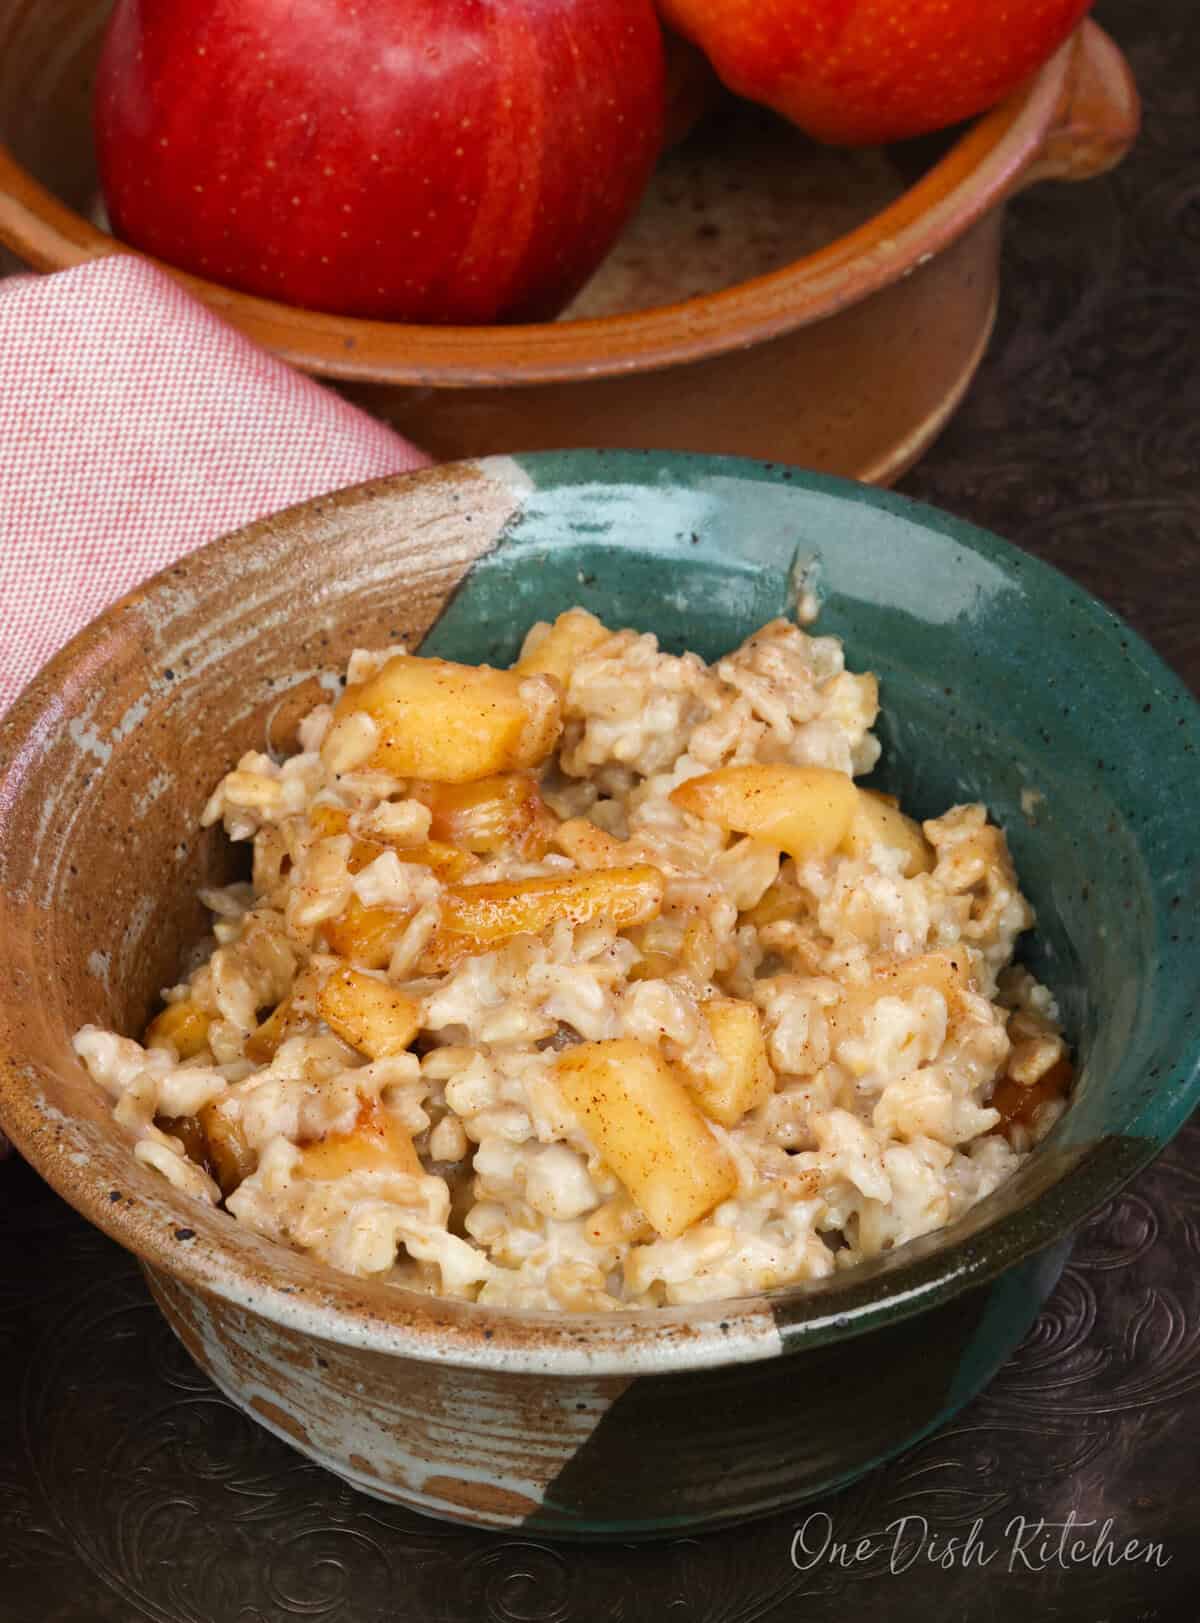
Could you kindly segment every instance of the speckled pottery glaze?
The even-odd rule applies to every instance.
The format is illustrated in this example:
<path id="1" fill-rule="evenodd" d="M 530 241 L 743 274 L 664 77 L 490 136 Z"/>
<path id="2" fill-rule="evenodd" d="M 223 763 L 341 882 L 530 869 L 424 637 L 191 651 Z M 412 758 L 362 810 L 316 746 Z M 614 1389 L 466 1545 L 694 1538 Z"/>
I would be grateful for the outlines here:
<path id="1" fill-rule="evenodd" d="M 508 452 L 532 446 L 646 446 L 769 456 L 881 483 L 894 479 L 924 451 L 957 408 L 985 351 L 995 315 L 1005 199 L 1041 178 L 1087 180 L 1119 163 L 1137 134 L 1140 108 L 1128 65 L 1111 38 L 1087 22 L 1007 101 L 950 136 L 863 155 L 818 148 L 778 119 L 765 140 L 739 116 L 666 156 L 639 213 L 582 296 L 560 321 L 483 327 L 437 327 L 352 319 L 290 307 L 172 271 L 190 291 L 250 338 L 307 371 L 342 382 L 360 405 L 390 421 L 440 459 Z M 0 0 L 0 242 L 37 269 L 56 270 L 129 249 L 100 226 L 90 122 L 91 79 L 110 0 Z"/>
<path id="2" fill-rule="evenodd" d="M 716 1526 L 767 1512 L 846 1482 L 936 1427 L 981 1387 L 1023 1335 L 1063 1264 L 1073 1228 L 1164 1145 L 1200 1096 L 1200 876 L 1188 808 L 1200 799 L 1200 710 L 1174 677 L 1117 617 L 1045 565 L 947 516 L 880 492 L 779 466 L 662 454 L 570 452 L 455 464 L 339 493 L 266 520 L 198 552 L 110 609 L 43 670 L 0 727 L 0 1123 L 64 1198 L 142 1259 L 153 1296 L 194 1358 L 249 1415 L 362 1490 L 445 1518 L 578 1538 L 639 1537 Z M 1081 1066 L 1071 1109 L 1018 1175 L 952 1227 L 832 1280 L 733 1303 L 596 1317 L 500 1312 L 337 1275 L 184 1198 L 141 1165 L 69 1046 L 84 1020 L 137 1032 L 204 923 L 195 888 L 230 872 L 228 848 L 196 827 L 209 788 L 245 748 L 283 746 L 353 647 L 405 639 L 452 658 L 509 661 L 530 621 L 576 603 L 712 658 L 789 604 L 801 574 L 822 602 L 820 627 L 845 639 L 849 663 L 882 676 L 883 783 L 923 815 L 961 798 L 982 798 L 1005 828 L 1040 920 L 1031 960 L 1058 995 Z"/>

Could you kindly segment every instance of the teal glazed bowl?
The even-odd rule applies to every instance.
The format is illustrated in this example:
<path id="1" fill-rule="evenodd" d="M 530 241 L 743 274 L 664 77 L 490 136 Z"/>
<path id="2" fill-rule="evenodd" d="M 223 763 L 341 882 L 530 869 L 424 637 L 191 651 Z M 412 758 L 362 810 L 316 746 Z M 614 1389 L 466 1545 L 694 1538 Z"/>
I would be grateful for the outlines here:
<path id="1" fill-rule="evenodd" d="M 185 1345 L 222 1390 L 256 1420 L 363 1491 L 448 1519 L 567 1537 L 629 1539 L 721 1526 L 827 1493 L 916 1442 L 977 1393 L 1025 1334 L 1062 1269 L 1075 1228 L 1165 1146 L 1200 1098 L 1200 889 L 1193 809 L 1200 800 L 1200 710 L 1175 677 L 1117 617 L 1058 573 L 992 536 L 891 494 L 775 465 L 663 454 L 565 452 L 450 465 L 335 494 L 269 519 L 203 549 L 108 611 L 45 669 L 0 727 L 0 1126 L 63 1196 L 141 1259 L 152 1293 Z M 611 623 L 655 631 L 667 647 L 714 657 L 793 604 L 799 578 L 820 600 L 819 628 L 844 638 L 849 665 L 881 676 L 883 761 L 876 780 L 921 816 L 979 798 L 1005 828 L 1040 922 L 1029 946 L 1032 967 L 1056 992 L 1080 1068 L 1071 1106 L 1018 1174 L 954 1225 L 828 1281 L 735 1302 L 595 1317 L 490 1310 L 335 1274 L 182 1197 L 142 1166 L 69 1047 L 83 1021 L 137 1031 L 203 925 L 195 887 L 229 872 L 222 843 L 194 832 L 209 788 L 244 748 L 286 744 L 298 719 L 353 647 L 405 637 L 442 656 L 507 663 L 530 622 L 579 602 Z"/>

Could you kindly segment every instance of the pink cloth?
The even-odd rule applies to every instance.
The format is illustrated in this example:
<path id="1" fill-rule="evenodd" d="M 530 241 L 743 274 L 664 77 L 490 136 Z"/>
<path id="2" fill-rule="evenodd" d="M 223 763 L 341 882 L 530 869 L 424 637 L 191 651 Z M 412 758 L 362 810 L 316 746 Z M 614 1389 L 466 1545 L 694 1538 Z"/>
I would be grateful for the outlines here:
<path id="1" fill-rule="evenodd" d="M 132 256 L 119 255 L 50 276 L 0 281 L 0 714 L 47 659 L 103 608 L 143 579 L 209 539 L 296 501 L 369 478 L 422 466 L 429 458 L 387 428 L 243 338 L 154 267 Z"/>
<path id="2" fill-rule="evenodd" d="M 0 716 L 46 659 L 114 599 L 200 544 L 269 512 L 338 487 L 424 465 L 430 459 L 393 432 L 243 338 L 150 264 L 121 255 L 47 277 L 27 276 L 0 282 Z M 0 1133 L 0 1160 L 8 1149 Z"/>

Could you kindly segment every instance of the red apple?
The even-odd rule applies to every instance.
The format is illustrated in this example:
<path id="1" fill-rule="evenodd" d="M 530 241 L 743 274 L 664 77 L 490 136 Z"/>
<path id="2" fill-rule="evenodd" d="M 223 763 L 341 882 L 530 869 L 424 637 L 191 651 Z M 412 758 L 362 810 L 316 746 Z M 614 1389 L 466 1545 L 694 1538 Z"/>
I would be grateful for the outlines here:
<path id="1" fill-rule="evenodd" d="M 1091 0 L 658 0 L 663 18 L 704 50 L 726 86 L 749 98 L 769 105 L 820 141 L 847 145 L 879 144 L 932 131 L 976 114 L 1002 98 L 1050 56 L 1090 7 Z"/>
<path id="2" fill-rule="evenodd" d="M 422 323 L 471 323 L 549 318 L 565 305 L 600 262 L 643 190 L 662 144 L 665 95 L 661 32 L 651 0 L 117 0 L 104 43 L 96 87 L 95 124 L 100 180 L 116 234 L 174 266 L 241 290 L 317 310 Z"/>

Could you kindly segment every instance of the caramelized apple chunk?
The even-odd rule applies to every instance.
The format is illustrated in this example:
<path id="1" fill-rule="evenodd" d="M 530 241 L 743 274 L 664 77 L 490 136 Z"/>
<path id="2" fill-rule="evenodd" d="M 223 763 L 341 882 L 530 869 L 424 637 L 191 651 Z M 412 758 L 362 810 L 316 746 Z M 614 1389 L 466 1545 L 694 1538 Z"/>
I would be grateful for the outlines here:
<path id="1" fill-rule="evenodd" d="M 687 1080 L 705 1115 L 726 1127 L 734 1127 L 750 1111 L 765 1101 L 774 1089 L 775 1077 L 769 1061 L 759 1011 L 751 1002 L 726 998 L 712 998 L 701 1005 L 700 1012 L 706 1022 L 721 1062 L 721 1074 L 713 1076 L 690 1072 Z"/>
<path id="2" fill-rule="evenodd" d="M 348 1132 L 328 1134 L 303 1146 L 298 1169 L 302 1176 L 318 1180 L 331 1180 L 361 1171 L 390 1171 L 416 1177 L 425 1175 L 410 1135 L 378 1100 L 363 1103 L 355 1127 Z"/>
<path id="3" fill-rule="evenodd" d="M 579 926 L 603 918 L 621 930 L 647 921 L 659 914 L 666 884 L 659 869 L 643 864 L 623 868 L 583 871 L 520 880 L 449 886 L 443 901 L 441 922 L 420 963 L 421 974 L 435 973 L 464 957 L 491 950 L 520 934 L 535 934 L 562 920 Z"/>
<path id="4" fill-rule="evenodd" d="M 566 690 L 571 674 L 578 661 L 607 638 L 611 634 L 601 621 L 584 609 L 576 607 L 561 613 L 552 624 L 540 623 L 530 629 L 514 669 L 524 675 L 545 674 L 555 677 Z"/>
<path id="5" fill-rule="evenodd" d="M 561 1054 L 554 1069 L 558 1086 L 601 1155 L 656 1230 L 663 1238 L 675 1238 L 737 1190 L 737 1172 L 729 1152 L 718 1142 L 683 1080 L 657 1050 L 633 1038 L 583 1043 Z"/>
<path id="6" fill-rule="evenodd" d="M 900 811 L 898 803 L 894 798 L 872 790 L 858 789 L 858 797 L 840 848 L 850 856 L 867 858 L 875 847 L 881 846 L 898 851 L 902 855 L 901 872 L 905 878 L 933 870 L 935 860 L 933 851 L 919 824 Z"/>
<path id="7" fill-rule="evenodd" d="M 844 840 L 857 804 L 858 792 L 851 778 L 844 773 L 821 767 L 755 763 L 721 768 L 687 780 L 672 791 L 670 799 L 680 809 L 732 832 L 747 834 L 800 860 L 832 855 Z"/>
<path id="8" fill-rule="evenodd" d="M 466 852 L 489 856 L 509 854 L 526 861 L 540 860 L 547 850 L 558 821 L 544 804 L 534 778 L 527 771 L 496 774 L 471 783 L 455 784 L 420 782 L 411 785 L 411 796 L 426 805 L 432 814 L 430 837 Z"/>
<path id="9" fill-rule="evenodd" d="M 368 680 L 345 693 L 335 709 L 334 724 L 355 714 L 369 717 L 375 728 L 374 744 L 365 764 L 399 778 L 418 778 L 444 783 L 469 783 L 505 770 L 537 765 L 551 753 L 561 729 L 561 688 L 552 678 L 407 655 L 396 655 Z"/>
<path id="10" fill-rule="evenodd" d="M 181 1060 L 193 1058 L 207 1047 L 208 1031 L 213 1017 L 188 998 L 167 1005 L 151 1022 L 146 1032 L 146 1046 L 150 1048 L 173 1047 Z"/>
<path id="11" fill-rule="evenodd" d="M 421 1005 L 384 980 L 356 969 L 347 968 L 335 971 L 323 984 L 317 997 L 317 1008 L 321 1017 L 337 1036 L 373 1060 L 404 1052 L 409 1048 L 420 1026 Z"/>

